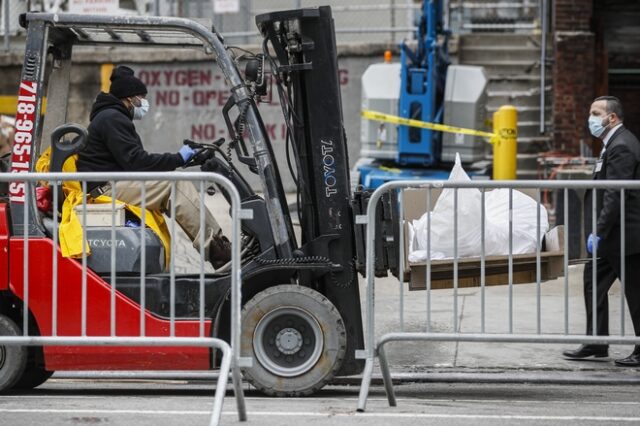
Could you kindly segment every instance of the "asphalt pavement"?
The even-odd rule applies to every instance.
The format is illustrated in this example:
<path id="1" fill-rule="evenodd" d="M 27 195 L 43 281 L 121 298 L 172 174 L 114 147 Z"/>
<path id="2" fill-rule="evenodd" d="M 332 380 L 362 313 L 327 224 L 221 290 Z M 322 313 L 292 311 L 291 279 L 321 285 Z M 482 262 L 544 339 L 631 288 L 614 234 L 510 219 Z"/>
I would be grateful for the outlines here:
<path id="1" fill-rule="evenodd" d="M 457 290 L 457 301 L 451 289 L 433 290 L 427 302 L 427 291 L 409 291 L 394 280 L 387 278 L 376 281 L 376 336 L 398 331 L 415 332 L 426 331 L 428 319 L 430 332 L 453 333 L 455 325 L 461 333 L 481 333 L 484 315 L 484 334 L 516 334 L 529 335 L 544 334 L 561 335 L 566 332 L 571 335 L 584 335 L 586 324 L 582 279 L 583 265 L 569 266 L 569 277 L 566 289 L 564 277 L 541 283 L 539 289 L 536 283 L 514 285 L 510 290 L 509 285 L 486 287 L 484 297 L 484 311 L 482 307 L 482 290 L 476 287 Z M 614 375 L 640 375 L 640 369 L 615 366 L 612 360 L 625 357 L 633 351 L 633 345 L 611 345 L 609 352 L 610 357 L 595 361 L 578 361 L 563 359 L 562 350 L 577 348 L 576 344 L 435 342 L 401 342 L 388 345 L 387 352 L 393 372 L 445 371 L 458 372 L 525 371 L 574 371 L 608 372 Z M 615 283 L 609 294 L 610 334 L 622 335 L 622 312 L 624 315 L 624 335 L 633 336 L 633 328 L 626 304 L 621 295 L 619 283 Z M 428 316 L 427 303 L 431 305 Z"/>
<path id="2" fill-rule="evenodd" d="M 433 383 L 398 385 L 398 405 L 390 408 L 381 387 L 374 387 L 365 413 L 357 413 L 355 409 L 358 390 L 355 386 L 330 386 L 312 397 L 279 399 L 263 397 L 251 390 L 247 391 L 248 422 L 239 423 L 232 395 L 226 397 L 221 423 L 225 425 L 296 426 L 301 425 L 414 425 L 418 424 L 441 425 L 593 425 L 640 424 L 640 390 L 638 386 L 620 385 L 585 386 L 577 385 Z M 37 389 L 20 395 L 0 396 L 0 424 L 15 426 L 45 425 L 54 426 L 88 424 L 158 426 L 208 425 L 212 402 L 213 382 L 142 380 L 131 381 L 54 379 Z"/>

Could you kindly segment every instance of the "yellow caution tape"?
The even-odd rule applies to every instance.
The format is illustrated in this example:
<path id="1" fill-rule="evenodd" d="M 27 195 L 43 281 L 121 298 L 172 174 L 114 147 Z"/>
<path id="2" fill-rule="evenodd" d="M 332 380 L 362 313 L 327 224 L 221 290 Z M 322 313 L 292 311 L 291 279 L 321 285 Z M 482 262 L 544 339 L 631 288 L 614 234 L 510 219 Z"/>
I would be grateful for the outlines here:
<path id="1" fill-rule="evenodd" d="M 490 138 L 489 143 L 495 143 L 499 140 L 499 135 L 492 133 L 446 125 L 426 122 L 413 119 L 408 119 L 400 117 L 369 110 L 362 110 L 361 114 L 363 118 L 374 121 L 388 122 L 394 124 L 427 129 L 436 131 L 475 136 Z"/>
<path id="2" fill-rule="evenodd" d="M 389 172 L 394 173 L 400 173 L 402 170 L 398 168 L 383 166 L 378 166 L 378 169 Z"/>

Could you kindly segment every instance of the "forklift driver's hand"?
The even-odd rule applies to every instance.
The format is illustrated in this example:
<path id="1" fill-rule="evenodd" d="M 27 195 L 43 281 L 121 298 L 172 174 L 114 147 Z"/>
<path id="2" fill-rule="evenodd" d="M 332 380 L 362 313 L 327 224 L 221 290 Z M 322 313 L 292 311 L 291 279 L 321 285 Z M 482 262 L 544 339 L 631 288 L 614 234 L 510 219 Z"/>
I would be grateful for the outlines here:
<path id="1" fill-rule="evenodd" d="M 196 151 L 191 148 L 191 147 L 187 145 L 183 145 L 178 152 L 181 156 L 182 157 L 185 164 L 195 155 Z"/>

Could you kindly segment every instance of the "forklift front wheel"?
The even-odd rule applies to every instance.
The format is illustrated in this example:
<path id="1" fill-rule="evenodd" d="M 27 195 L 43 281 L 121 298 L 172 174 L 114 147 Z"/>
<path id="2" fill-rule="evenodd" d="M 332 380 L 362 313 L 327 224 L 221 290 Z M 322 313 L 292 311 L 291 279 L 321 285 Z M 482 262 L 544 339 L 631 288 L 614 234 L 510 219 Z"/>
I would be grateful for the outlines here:
<path id="1" fill-rule="evenodd" d="M 27 346 L 4 346 L 0 345 L 0 393 L 4 392 L 12 388 L 22 376 L 27 362 Z M 0 336 L 18 336 L 22 335 L 20 328 L 9 318 L 0 314 Z"/>
<path id="2" fill-rule="evenodd" d="M 340 368 L 346 351 L 346 333 L 344 323 L 337 309 L 326 297 L 314 290 L 296 285 L 280 285 L 266 289 L 254 297 L 243 307 L 242 334 L 242 354 L 253 358 L 253 366 L 245 370 L 245 378 L 260 391 L 270 396 L 301 396 L 313 394 L 331 380 Z"/>
<path id="3" fill-rule="evenodd" d="M 25 390 L 33 389 L 44 383 L 52 376 L 54 372 L 46 370 L 45 368 L 37 364 L 35 352 L 42 349 L 37 347 L 29 347 L 28 352 L 28 358 L 25 370 L 22 376 L 14 386 L 14 389 Z"/>

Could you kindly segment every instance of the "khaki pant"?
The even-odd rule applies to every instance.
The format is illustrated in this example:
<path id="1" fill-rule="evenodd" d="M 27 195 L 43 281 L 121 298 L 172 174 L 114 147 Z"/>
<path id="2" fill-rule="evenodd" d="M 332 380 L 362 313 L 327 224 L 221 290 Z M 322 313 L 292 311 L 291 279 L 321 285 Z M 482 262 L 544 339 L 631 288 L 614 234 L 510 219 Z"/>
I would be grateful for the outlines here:
<path id="1" fill-rule="evenodd" d="M 146 194 L 146 209 L 160 211 L 168 215 L 171 213 L 171 191 L 172 183 L 168 181 L 147 181 L 143 182 L 117 181 L 115 187 L 115 198 L 126 203 L 140 207 L 142 203 L 141 192 L 142 185 L 144 185 Z M 188 236 L 196 250 L 200 250 L 200 194 L 193 183 L 188 181 L 175 181 L 175 220 Z M 205 258 L 209 259 L 209 248 L 214 236 L 220 232 L 221 228 L 209 210 L 205 206 L 204 217 L 204 244 Z M 104 193 L 110 196 L 113 190 Z"/>

